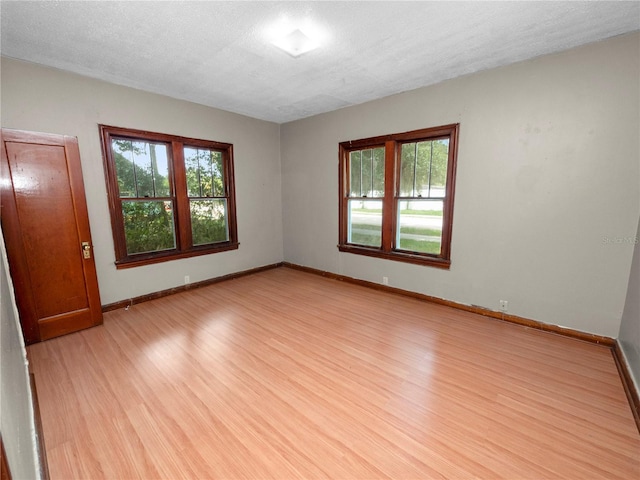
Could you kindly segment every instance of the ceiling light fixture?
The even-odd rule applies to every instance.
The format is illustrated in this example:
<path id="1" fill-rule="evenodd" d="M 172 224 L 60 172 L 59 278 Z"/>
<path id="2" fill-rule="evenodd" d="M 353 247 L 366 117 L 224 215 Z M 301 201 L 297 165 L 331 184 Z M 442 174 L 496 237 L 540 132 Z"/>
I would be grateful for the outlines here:
<path id="1" fill-rule="evenodd" d="M 284 36 L 272 41 L 273 44 L 295 58 L 299 57 L 303 54 L 318 48 L 319 44 L 299 29 L 295 29 Z"/>

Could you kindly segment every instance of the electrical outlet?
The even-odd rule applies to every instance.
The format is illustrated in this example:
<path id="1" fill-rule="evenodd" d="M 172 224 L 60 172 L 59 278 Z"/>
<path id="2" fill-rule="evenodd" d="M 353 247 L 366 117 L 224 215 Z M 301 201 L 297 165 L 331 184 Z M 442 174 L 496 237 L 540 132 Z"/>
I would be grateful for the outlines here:
<path id="1" fill-rule="evenodd" d="M 508 309 L 508 301 L 506 300 L 500 300 L 500 309 L 502 312 L 506 312 Z"/>
<path id="2" fill-rule="evenodd" d="M 389 283 L 389 278 L 387 276 L 383 276 L 383 285 L 388 285 Z"/>
<path id="3" fill-rule="evenodd" d="M 186 285 L 190 284 L 190 277 L 189 275 L 185 275 L 184 278 L 184 284 Z"/>

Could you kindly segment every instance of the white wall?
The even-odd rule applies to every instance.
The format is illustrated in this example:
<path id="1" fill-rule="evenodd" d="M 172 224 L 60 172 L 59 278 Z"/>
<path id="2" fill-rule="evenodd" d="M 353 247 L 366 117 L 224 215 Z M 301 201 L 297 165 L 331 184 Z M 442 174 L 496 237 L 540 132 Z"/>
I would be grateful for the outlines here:
<path id="1" fill-rule="evenodd" d="M 40 471 L 35 432 L 33 405 L 25 346 L 18 320 L 18 315 L 7 260 L 4 239 L 0 234 L 0 404 L 0 429 L 10 471 L 13 479 L 27 479 L 40 478 Z"/>
<path id="2" fill-rule="evenodd" d="M 509 301 L 509 313 L 548 323 L 615 338 L 619 330 L 634 245 L 614 240 L 634 236 L 640 209 L 639 133 L 640 34 L 636 33 L 498 69 L 482 72 L 387 98 L 281 125 L 282 185 L 285 261 L 379 283 L 385 275 L 393 286 L 459 302 L 497 310 L 501 298 Z M 460 136 L 452 247 L 452 265 L 449 271 L 338 252 L 338 142 L 460 122 Z"/>
<path id="3" fill-rule="evenodd" d="M 640 392 L 640 243 L 640 222 L 639 222 L 636 236 L 629 239 L 635 243 L 633 258 L 628 284 L 627 293 L 618 340 L 628 365 L 631 374 L 635 382 L 636 390 Z"/>
<path id="4" fill-rule="evenodd" d="M 102 304 L 106 304 L 182 285 L 186 274 L 194 282 L 283 261 L 279 125 L 129 88 L 119 86 L 2 57 L 1 71 L 2 105 L 2 127 L 78 136 Z M 116 271 L 98 124 L 104 124 L 231 143 L 234 147 L 234 157 L 239 245 L 238 250 Z"/>

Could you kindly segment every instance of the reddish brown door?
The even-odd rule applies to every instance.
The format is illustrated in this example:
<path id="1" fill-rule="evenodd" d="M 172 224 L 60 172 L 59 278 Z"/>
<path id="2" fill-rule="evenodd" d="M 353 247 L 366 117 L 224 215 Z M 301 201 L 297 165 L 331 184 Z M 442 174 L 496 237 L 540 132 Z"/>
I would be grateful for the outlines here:
<path id="1" fill-rule="evenodd" d="M 14 130 L 2 129 L 1 220 L 23 333 L 28 344 L 41 341 L 102 323 L 102 316 L 77 139 L 73 137 Z"/>

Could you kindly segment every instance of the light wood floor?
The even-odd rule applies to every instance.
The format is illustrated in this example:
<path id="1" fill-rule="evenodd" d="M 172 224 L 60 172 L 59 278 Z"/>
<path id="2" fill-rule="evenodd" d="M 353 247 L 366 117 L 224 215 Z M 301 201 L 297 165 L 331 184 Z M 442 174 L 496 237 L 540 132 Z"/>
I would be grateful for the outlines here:
<path id="1" fill-rule="evenodd" d="M 286 479 L 303 478 L 370 479 L 481 478 L 488 479 L 597 478 L 640 479 L 640 439 L 611 354 L 608 348 L 289 269 L 280 268 L 133 306 L 132 310 L 107 313 L 105 325 L 28 347 L 36 379 L 51 479 L 216 478 Z"/>

